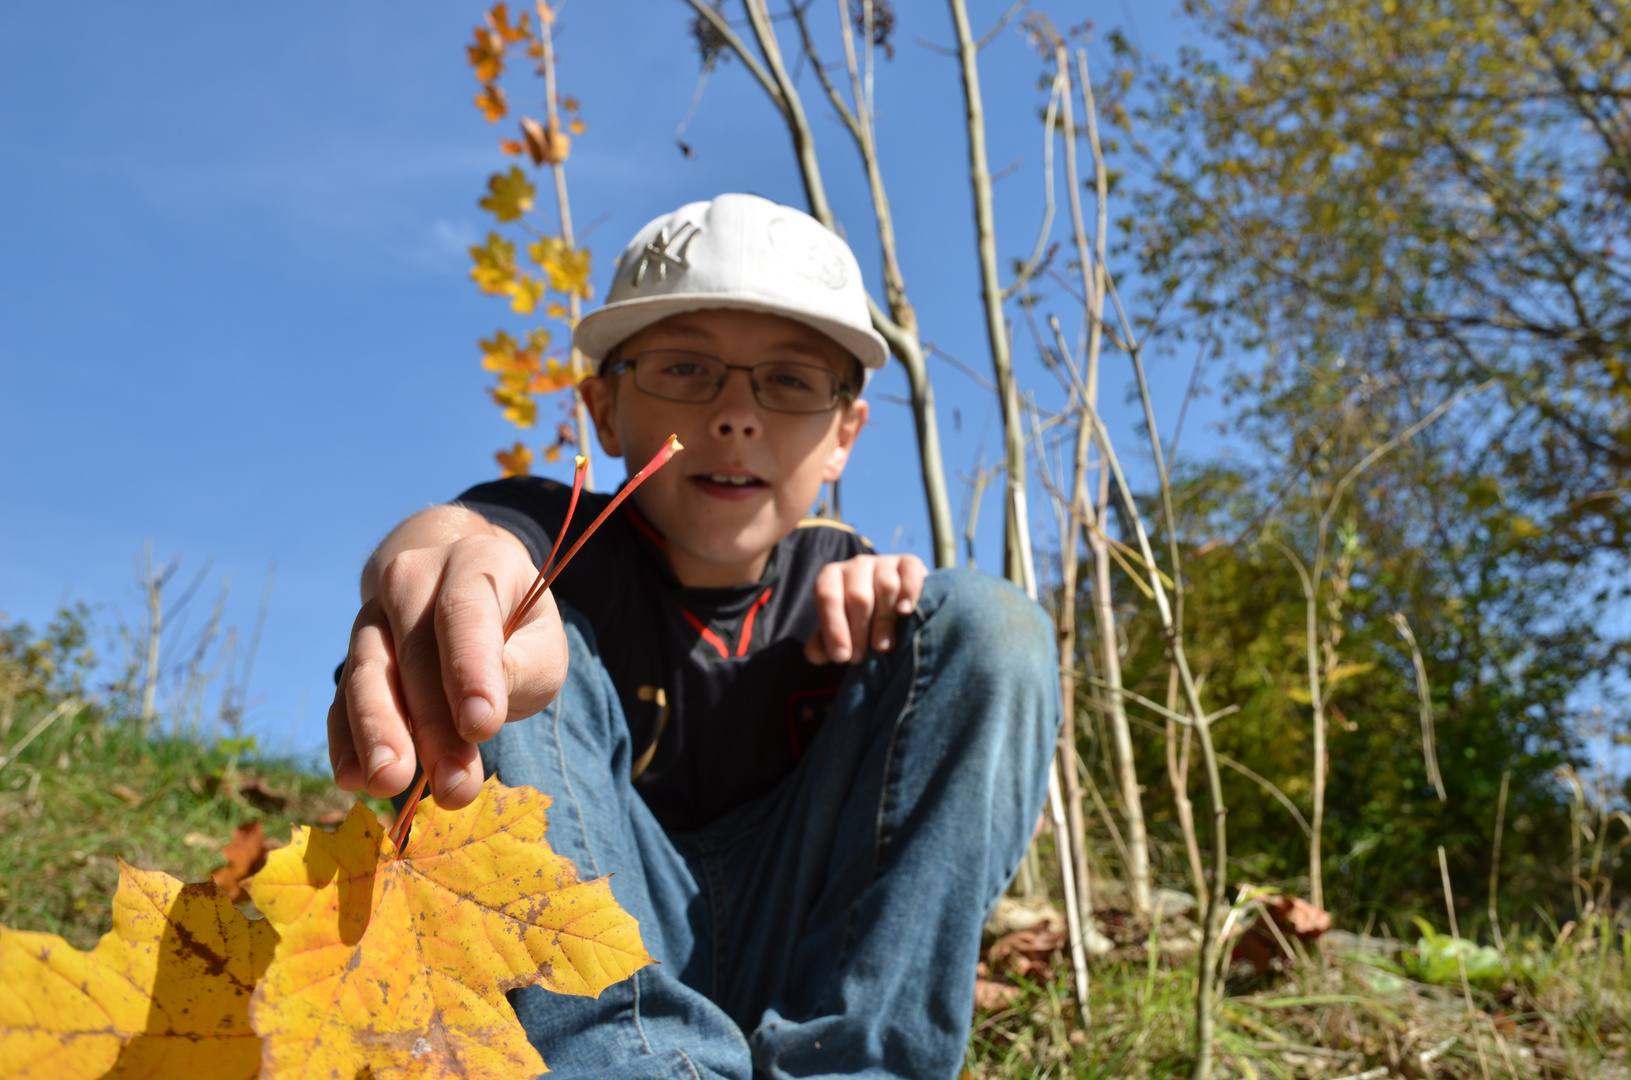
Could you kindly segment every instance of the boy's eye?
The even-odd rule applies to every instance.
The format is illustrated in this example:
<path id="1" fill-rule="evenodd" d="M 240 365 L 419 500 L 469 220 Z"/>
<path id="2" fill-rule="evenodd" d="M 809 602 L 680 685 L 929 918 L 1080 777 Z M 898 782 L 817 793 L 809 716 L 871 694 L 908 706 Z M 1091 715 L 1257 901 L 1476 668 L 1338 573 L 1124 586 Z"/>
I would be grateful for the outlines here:
<path id="1" fill-rule="evenodd" d="M 813 390 L 812 385 L 798 372 L 785 369 L 771 368 L 765 375 L 762 381 L 766 386 L 772 386 L 785 390 L 807 392 Z"/>

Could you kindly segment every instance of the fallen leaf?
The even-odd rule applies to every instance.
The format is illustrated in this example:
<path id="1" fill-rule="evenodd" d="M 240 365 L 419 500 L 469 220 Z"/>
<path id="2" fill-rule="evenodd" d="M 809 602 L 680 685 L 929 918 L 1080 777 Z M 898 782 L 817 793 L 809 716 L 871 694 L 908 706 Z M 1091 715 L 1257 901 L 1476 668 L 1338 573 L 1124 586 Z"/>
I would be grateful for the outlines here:
<path id="1" fill-rule="evenodd" d="M 338 810 L 324 811 L 316 820 L 317 826 L 326 829 L 333 829 L 342 823 L 347 818 L 347 812 Z"/>
<path id="2" fill-rule="evenodd" d="M 510 988 L 537 984 L 559 993 L 593 996 L 649 963 L 636 922 L 616 905 L 606 877 L 583 883 L 569 861 L 554 854 L 545 841 L 547 797 L 529 788 L 508 788 L 490 778 L 470 808 L 449 813 L 424 800 L 400 858 L 372 812 L 359 803 L 333 835 L 297 827 L 290 846 L 270 855 L 265 868 L 247 883 L 251 897 L 280 935 L 277 952 L 250 1006 L 255 1029 L 264 1039 L 262 1076 L 354 1076 L 367 1067 L 375 1077 L 452 1075 L 467 1078 L 534 1077 L 543 1067 L 504 995 Z"/>
<path id="3" fill-rule="evenodd" d="M 998 1011 L 1011 1005 L 1021 997 L 1022 991 L 1019 987 L 977 977 L 975 984 L 975 1004 L 978 1009 L 989 1011 Z"/>
<path id="4" fill-rule="evenodd" d="M 238 789 L 239 795 L 262 812 L 273 813 L 281 810 L 287 805 L 288 799 L 287 795 L 274 789 L 261 777 L 254 777 L 240 783 Z"/>
<path id="5" fill-rule="evenodd" d="M 186 833 L 182 841 L 185 846 L 197 849 L 215 849 L 221 847 L 221 841 L 203 833 L 194 831 Z"/>
<path id="6" fill-rule="evenodd" d="M 1061 930 L 1054 929 L 1051 923 L 1027 930 L 1015 931 L 1005 935 L 992 944 L 986 954 L 991 971 L 1015 977 L 1027 977 L 1038 975 L 1045 979 L 1051 979 L 1053 956 L 1068 945 L 1067 935 Z"/>
<path id="7" fill-rule="evenodd" d="M 122 784 L 115 784 L 110 787 L 110 792 L 133 807 L 143 802 L 143 796 L 127 786 Z"/>
<path id="8" fill-rule="evenodd" d="M 1332 920 L 1329 912 L 1295 896 L 1268 893 L 1243 885 L 1243 896 L 1249 889 L 1251 897 L 1261 905 L 1262 913 L 1241 936 L 1231 951 L 1230 962 L 1248 962 L 1255 974 L 1261 975 L 1279 966 L 1287 959 L 1281 941 L 1294 938 L 1306 944 L 1315 940 L 1331 929 Z M 1273 920 L 1273 929 L 1267 920 Z"/>
<path id="9" fill-rule="evenodd" d="M 262 823 L 258 820 L 234 828 L 232 839 L 219 850 L 228 863 L 212 872 L 212 880 L 235 904 L 248 900 L 248 894 L 242 884 L 243 880 L 258 872 L 264 865 L 268 852 L 284 846 L 283 842 L 265 837 Z"/>
<path id="10" fill-rule="evenodd" d="M 138 870 L 120 862 L 120 882 L 113 901 L 113 928 L 90 953 L 77 951 L 57 936 L 0 929 L 0 1075 L 15 1080 L 68 1080 L 115 1075 L 123 1078 L 204 1077 L 221 1080 L 256 1076 L 261 1046 L 249 1024 L 249 996 L 271 957 L 277 935 L 268 923 L 247 920 L 213 884 L 187 885 L 160 872 Z"/>

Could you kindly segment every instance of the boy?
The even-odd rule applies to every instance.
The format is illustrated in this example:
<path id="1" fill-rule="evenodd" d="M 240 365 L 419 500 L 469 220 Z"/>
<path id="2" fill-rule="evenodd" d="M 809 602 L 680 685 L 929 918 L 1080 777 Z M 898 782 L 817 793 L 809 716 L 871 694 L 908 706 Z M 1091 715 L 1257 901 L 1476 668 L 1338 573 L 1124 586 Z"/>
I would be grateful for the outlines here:
<path id="1" fill-rule="evenodd" d="M 455 503 L 414 514 L 387 537 L 363 570 L 361 608 L 328 724 L 336 782 L 383 797 L 403 791 L 422 762 L 440 805 L 466 806 L 488 773 L 551 795 L 549 843 L 586 877 L 605 875 L 659 963 L 588 1001 L 529 988 L 511 993 L 521 1023 L 558 1077 L 955 1076 L 967 1041 L 981 922 L 1016 869 L 1042 804 L 1060 709 L 1050 627 L 1041 610 L 1005 582 L 959 570 L 929 574 L 914 556 L 878 556 L 846 526 L 803 518 L 823 484 L 841 475 L 868 414 L 863 373 L 886 363 L 852 252 L 810 217 L 751 195 L 723 195 L 651 222 L 625 249 L 605 306 L 579 323 L 574 342 L 599 368 L 581 387 L 604 450 L 639 466 L 674 432 L 685 448 L 614 513 L 506 644 L 501 631 L 562 524 L 568 493 L 557 483 L 524 477 L 475 486 Z M 585 494 L 569 542 L 610 498 Z"/>

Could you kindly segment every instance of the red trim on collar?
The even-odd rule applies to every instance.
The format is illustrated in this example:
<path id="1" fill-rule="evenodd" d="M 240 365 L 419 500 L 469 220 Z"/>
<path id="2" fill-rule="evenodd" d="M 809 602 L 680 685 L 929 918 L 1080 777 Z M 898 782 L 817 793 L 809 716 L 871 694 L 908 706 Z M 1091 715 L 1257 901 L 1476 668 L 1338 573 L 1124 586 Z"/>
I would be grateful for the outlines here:
<path id="1" fill-rule="evenodd" d="M 742 622 L 737 647 L 734 654 L 736 658 L 745 657 L 750 646 L 755 619 L 758 612 L 770 598 L 774 588 L 767 588 L 753 603 L 748 610 Z M 724 640 L 695 615 L 682 606 L 679 610 L 685 619 L 699 634 L 700 638 L 713 646 L 722 658 L 730 658 L 732 654 Z"/>
<path id="2" fill-rule="evenodd" d="M 698 631 L 701 638 L 714 646 L 722 658 L 729 658 L 730 652 L 724 641 L 695 615 L 681 606 L 680 611 L 682 615 L 691 626 Z"/>
<path id="3" fill-rule="evenodd" d="M 744 619 L 735 655 L 740 658 L 746 655 L 751 639 L 754 622 L 756 615 L 760 609 L 768 600 L 773 590 L 768 587 L 763 594 L 757 599 L 749 609 Z"/>

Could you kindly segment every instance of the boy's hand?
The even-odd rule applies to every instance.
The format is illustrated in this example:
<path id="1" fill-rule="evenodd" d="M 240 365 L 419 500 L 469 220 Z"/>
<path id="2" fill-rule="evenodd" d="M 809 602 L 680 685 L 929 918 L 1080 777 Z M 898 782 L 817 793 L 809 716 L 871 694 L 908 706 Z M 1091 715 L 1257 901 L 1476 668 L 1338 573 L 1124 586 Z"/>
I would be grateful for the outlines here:
<path id="1" fill-rule="evenodd" d="M 337 785 L 347 790 L 365 789 L 378 798 L 402 792 L 413 779 L 416 761 L 424 763 L 437 804 L 451 810 L 469 804 L 479 791 L 484 775 L 476 744 L 492 736 L 503 722 L 532 715 L 553 699 L 564 682 L 567 665 L 566 643 L 553 597 L 546 594 L 506 644 L 503 626 L 537 574 L 524 547 L 511 536 L 465 535 L 450 542 L 398 549 L 378 571 L 365 574 L 365 594 L 377 583 L 354 623 L 348 655 L 328 718 L 330 759 Z"/>
<path id="2" fill-rule="evenodd" d="M 885 653 L 894 647 L 896 619 L 913 612 L 927 574 L 926 566 L 914 555 L 860 556 L 826 566 L 818 576 L 814 592 L 820 626 L 804 645 L 805 656 L 813 663 L 861 663 L 869 646 Z"/>

